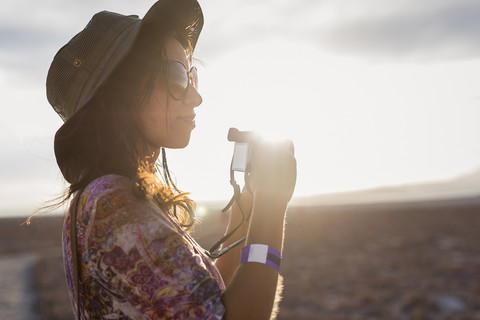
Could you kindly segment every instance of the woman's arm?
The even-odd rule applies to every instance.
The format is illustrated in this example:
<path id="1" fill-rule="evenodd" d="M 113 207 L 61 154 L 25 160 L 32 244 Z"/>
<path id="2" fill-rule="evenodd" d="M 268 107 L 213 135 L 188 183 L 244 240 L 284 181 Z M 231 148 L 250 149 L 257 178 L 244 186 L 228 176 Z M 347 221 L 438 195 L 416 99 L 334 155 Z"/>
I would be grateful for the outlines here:
<path id="1" fill-rule="evenodd" d="M 253 192 L 253 206 L 246 244 L 265 244 L 282 253 L 284 231 L 284 221 L 286 209 L 292 195 L 296 180 L 296 162 L 292 152 L 287 144 L 281 145 L 257 144 L 253 146 L 251 163 L 252 167 L 252 173 L 249 184 Z M 222 298 L 223 303 L 226 309 L 224 320 L 241 319 L 269 319 L 272 312 L 279 274 L 276 270 L 264 264 L 250 262 L 241 264 L 238 268 Z"/>

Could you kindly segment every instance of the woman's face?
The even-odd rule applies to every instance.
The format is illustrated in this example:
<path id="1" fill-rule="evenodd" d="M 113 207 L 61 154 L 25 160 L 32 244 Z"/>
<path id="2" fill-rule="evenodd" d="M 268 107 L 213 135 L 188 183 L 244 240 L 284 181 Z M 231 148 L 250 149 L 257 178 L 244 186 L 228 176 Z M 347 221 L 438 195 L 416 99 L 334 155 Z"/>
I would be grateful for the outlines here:
<path id="1" fill-rule="evenodd" d="M 183 148 L 187 146 L 189 142 L 191 133 L 195 126 L 195 114 L 194 109 L 201 104 L 202 98 L 193 86 L 189 85 L 185 95 L 181 100 L 177 100 L 172 97 L 168 97 L 168 107 L 167 102 L 168 89 L 165 81 L 158 83 L 154 89 L 149 100 L 141 112 L 140 118 L 144 137 L 151 146 L 155 148 L 165 147 L 166 148 Z M 181 44 L 174 38 L 170 38 L 166 43 L 166 54 L 169 61 L 179 61 L 190 70 L 189 62 L 185 51 Z"/>

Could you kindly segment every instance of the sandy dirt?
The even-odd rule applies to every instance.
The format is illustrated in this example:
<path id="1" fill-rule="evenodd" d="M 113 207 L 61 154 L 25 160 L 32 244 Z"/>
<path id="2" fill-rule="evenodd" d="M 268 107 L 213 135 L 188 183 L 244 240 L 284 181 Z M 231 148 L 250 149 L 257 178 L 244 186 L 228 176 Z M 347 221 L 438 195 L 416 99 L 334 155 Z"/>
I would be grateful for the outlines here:
<path id="1" fill-rule="evenodd" d="M 471 199 L 408 203 L 289 208 L 284 255 L 280 272 L 285 276 L 285 289 L 278 319 L 308 320 L 312 319 L 347 320 L 399 319 L 428 320 L 480 319 L 480 198 Z M 14 218 L 0 219 L 0 259 L 5 260 L 32 254 L 36 257 L 33 261 L 33 286 L 37 296 L 36 306 L 45 319 L 73 319 L 64 279 L 60 238 L 62 217 L 40 217 L 34 219 L 31 226 L 20 226 L 22 219 Z M 194 232 L 200 243 L 207 247 L 221 235 L 226 220 L 210 214 Z M 9 295 L 8 288 L 1 287 L 0 298 Z"/>

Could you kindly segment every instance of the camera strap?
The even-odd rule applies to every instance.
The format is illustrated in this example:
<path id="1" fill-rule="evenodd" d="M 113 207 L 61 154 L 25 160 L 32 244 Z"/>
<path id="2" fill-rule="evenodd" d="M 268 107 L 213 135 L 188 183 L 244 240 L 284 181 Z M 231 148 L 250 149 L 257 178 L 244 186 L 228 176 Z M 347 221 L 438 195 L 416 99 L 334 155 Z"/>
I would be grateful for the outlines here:
<path id="1" fill-rule="evenodd" d="M 234 189 L 234 193 L 231 199 L 227 205 L 223 208 L 221 212 L 222 214 L 228 211 L 235 202 L 236 202 L 239 209 L 242 215 L 242 219 L 240 223 L 234 228 L 229 232 L 219 239 L 209 250 L 204 252 L 211 258 L 216 259 L 242 243 L 246 240 L 246 236 L 245 236 L 228 246 L 217 251 L 216 250 L 226 241 L 242 226 L 244 222 L 249 220 L 252 212 L 252 208 L 246 218 L 245 214 L 242 209 L 239 202 L 241 194 L 240 185 L 236 182 L 235 178 L 235 174 L 233 168 L 233 157 L 230 167 L 230 183 Z M 245 175 L 245 184 L 246 182 L 246 178 L 248 175 L 248 170 L 246 170 Z M 246 188 L 248 189 L 248 185 Z"/>

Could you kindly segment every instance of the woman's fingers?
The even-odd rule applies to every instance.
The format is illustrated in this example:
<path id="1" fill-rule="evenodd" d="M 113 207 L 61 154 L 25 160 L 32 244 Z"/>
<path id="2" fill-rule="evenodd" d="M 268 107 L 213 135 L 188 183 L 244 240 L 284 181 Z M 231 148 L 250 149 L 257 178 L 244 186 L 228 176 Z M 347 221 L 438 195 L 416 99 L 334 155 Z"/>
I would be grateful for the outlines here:
<path id="1" fill-rule="evenodd" d="M 295 187 L 297 171 L 296 170 L 296 160 L 294 156 L 294 147 L 293 142 L 289 140 L 285 140 L 277 142 L 269 142 L 261 140 L 252 143 L 250 165 L 250 172 L 248 178 L 249 186 L 254 193 L 260 191 L 264 193 L 280 196 L 289 201 L 293 193 Z"/>

